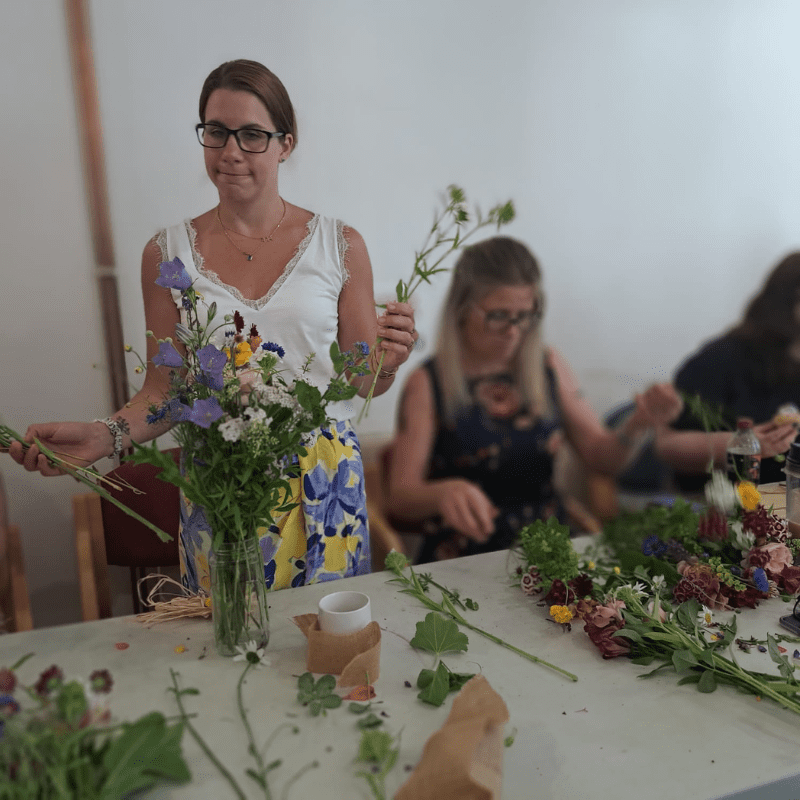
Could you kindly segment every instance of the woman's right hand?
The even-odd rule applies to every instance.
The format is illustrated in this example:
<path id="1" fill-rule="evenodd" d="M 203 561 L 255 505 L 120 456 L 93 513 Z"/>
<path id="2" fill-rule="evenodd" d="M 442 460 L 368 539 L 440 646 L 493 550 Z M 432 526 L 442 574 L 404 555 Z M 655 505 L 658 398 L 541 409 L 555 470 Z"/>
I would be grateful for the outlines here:
<path id="1" fill-rule="evenodd" d="M 445 479 L 440 482 L 439 512 L 445 524 L 467 537 L 479 543 L 486 543 L 494 531 L 494 520 L 499 511 L 479 486 L 461 478 Z"/>
<path id="2" fill-rule="evenodd" d="M 767 458 L 786 453 L 797 436 L 797 428 L 792 422 L 777 424 L 773 420 L 753 427 L 754 432 L 759 441 L 761 448 L 761 458 Z"/>
<path id="3" fill-rule="evenodd" d="M 13 460 L 20 464 L 28 471 L 38 471 L 45 476 L 54 476 L 65 474 L 57 467 L 52 465 L 34 442 L 38 440 L 56 455 L 73 465 L 79 467 L 89 467 L 96 461 L 104 456 L 108 456 L 113 450 L 114 441 L 108 428 L 104 423 L 90 423 L 63 422 L 31 425 L 27 430 L 24 439 L 30 446 L 25 449 L 21 443 L 15 441 L 10 445 L 9 452 Z"/>

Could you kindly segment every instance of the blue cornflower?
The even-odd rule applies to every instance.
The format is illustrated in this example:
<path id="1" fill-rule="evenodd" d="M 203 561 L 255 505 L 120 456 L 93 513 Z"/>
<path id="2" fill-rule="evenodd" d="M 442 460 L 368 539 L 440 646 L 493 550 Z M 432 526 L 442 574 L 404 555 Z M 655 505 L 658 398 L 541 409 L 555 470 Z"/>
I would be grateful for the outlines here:
<path id="1" fill-rule="evenodd" d="M 763 568 L 758 567 L 753 570 L 752 576 L 755 584 L 759 591 L 766 593 L 769 592 L 769 583 L 765 572 Z"/>
<path id="2" fill-rule="evenodd" d="M 202 373 L 199 380 L 204 384 L 215 390 L 222 390 L 224 385 L 223 376 L 223 369 L 229 357 L 224 353 L 213 345 L 209 344 L 197 351 L 198 363 Z"/>
<path id="3" fill-rule="evenodd" d="M 191 287 L 192 281 L 181 260 L 177 257 L 172 261 L 162 262 L 159 266 L 159 276 L 155 281 L 156 284 L 163 287 L 183 291 Z"/>
<path id="4" fill-rule="evenodd" d="M 168 404 L 164 404 L 155 411 L 150 414 L 146 416 L 146 420 L 148 424 L 153 424 L 158 422 L 165 418 L 169 409 Z"/>
<path id="5" fill-rule="evenodd" d="M 277 354 L 281 359 L 285 357 L 285 352 L 284 348 L 277 344 L 272 342 L 266 342 L 261 345 L 263 350 L 273 352 Z"/>
<path id="6" fill-rule="evenodd" d="M 171 342 L 159 342 L 159 351 L 157 355 L 153 357 L 153 363 L 159 366 L 163 366 L 176 368 L 183 366 L 183 359 Z"/>
<path id="7" fill-rule="evenodd" d="M 194 402 L 189 415 L 188 420 L 204 428 L 209 428 L 216 421 L 222 417 L 225 413 L 215 397 L 204 399 L 199 399 Z"/>
<path id="8" fill-rule="evenodd" d="M 660 557 L 665 551 L 667 546 L 658 536 L 657 534 L 651 534 L 642 541 L 642 551 L 644 555 Z"/>
<path id="9" fill-rule="evenodd" d="M 183 294 L 182 301 L 182 305 L 184 309 L 188 311 L 192 310 L 192 304 L 188 297 L 184 295 Z"/>

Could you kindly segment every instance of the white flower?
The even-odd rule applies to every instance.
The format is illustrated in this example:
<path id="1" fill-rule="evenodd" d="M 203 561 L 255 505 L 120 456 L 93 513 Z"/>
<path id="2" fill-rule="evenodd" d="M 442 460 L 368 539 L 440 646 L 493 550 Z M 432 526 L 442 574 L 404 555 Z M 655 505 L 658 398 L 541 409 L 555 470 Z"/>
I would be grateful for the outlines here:
<path id="1" fill-rule="evenodd" d="M 710 627 L 713 623 L 713 611 L 709 608 L 707 606 L 703 605 L 700 612 L 698 614 L 698 621 L 702 626 L 706 627 Z"/>
<path id="2" fill-rule="evenodd" d="M 245 418 L 246 416 L 251 423 L 255 423 L 264 422 L 266 419 L 266 413 L 263 409 L 259 408 L 248 407 L 244 412 Z"/>
<path id="3" fill-rule="evenodd" d="M 270 666 L 270 660 L 264 657 L 265 650 L 263 647 L 259 648 L 256 641 L 252 640 L 244 647 L 240 646 L 236 646 L 237 655 L 233 656 L 233 661 L 245 661 L 249 666 L 253 666 L 257 669 L 263 666 Z"/>
<path id="4" fill-rule="evenodd" d="M 739 504 L 739 497 L 732 483 L 729 481 L 724 473 L 715 469 L 712 473 L 711 479 L 705 486 L 705 496 L 708 504 L 714 507 L 725 514 L 730 514 L 735 511 Z"/>
<path id="5" fill-rule="evenodd" d="M 218 428 L 225 441 L 232 442 L 238 442 L 245 428 L 244 420 L 240 418 L 231 418 L 219 424 Z"/>
<path id="6" fill-rule="evenodd" d="M 664 575 L 654 576 L 651 580 L 651 585 L 654 593 L 660 593 L 665 585 L 665 579 Z"/>
<path id="7" fill-rule="evenodd" d="M 741 521 L 737 520 L 730 524 L 729 540 L 737 549 L 743 552 L 749 551 L 755 545 L 755 534 L 750 531 L 745 530 Z"/>

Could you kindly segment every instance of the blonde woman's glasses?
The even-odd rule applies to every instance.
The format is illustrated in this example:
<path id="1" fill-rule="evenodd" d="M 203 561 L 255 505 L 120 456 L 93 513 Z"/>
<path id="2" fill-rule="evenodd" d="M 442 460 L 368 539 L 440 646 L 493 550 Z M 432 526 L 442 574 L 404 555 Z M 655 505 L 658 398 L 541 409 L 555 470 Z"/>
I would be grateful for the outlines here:
<path id="1" fill-rule="evenodd" d="M 509 330 L 512 326 L 518 326 L 521 331 L 525 331 L 535 322 L 539 321 L 542 316 L 542 309 L 538 306 L 531 310 L 523 311 L 513 315 L 508 311 L 503 309 L 486 310 L 479 306 L 484 315 L 485 326 L 488 331 L 496 333 L 504 333 Z"/>

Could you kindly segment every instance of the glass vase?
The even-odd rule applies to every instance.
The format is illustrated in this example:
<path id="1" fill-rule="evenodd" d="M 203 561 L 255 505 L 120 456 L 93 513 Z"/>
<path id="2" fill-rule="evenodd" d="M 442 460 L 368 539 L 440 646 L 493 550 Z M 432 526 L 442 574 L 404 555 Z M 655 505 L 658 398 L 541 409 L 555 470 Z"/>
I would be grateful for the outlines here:
<path id="1" fill-rule="evenodd" d="M 240 541 L 224 543 L 220 545 L 210 554 L 209 561 L 211 584 L 212 614 L 216 648 L 220 655 L 231 656 L 236 653 L 236 648 L 254 640 L 259 648 L 267 645 L 269 638 L 269 625 L 263 557 L 257 538 L 253 536 Z"/>

